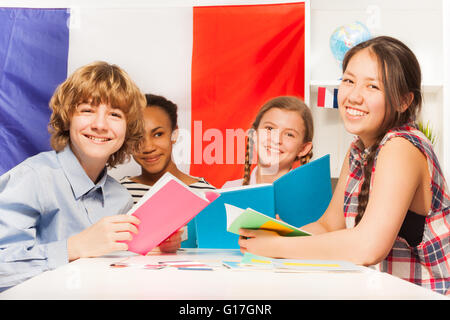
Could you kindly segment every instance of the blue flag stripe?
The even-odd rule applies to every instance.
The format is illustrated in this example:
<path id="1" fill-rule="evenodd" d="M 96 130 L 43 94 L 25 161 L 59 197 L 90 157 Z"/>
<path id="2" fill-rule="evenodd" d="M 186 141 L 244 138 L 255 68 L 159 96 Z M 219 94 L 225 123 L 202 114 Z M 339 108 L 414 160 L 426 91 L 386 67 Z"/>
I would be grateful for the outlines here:
<path id="1" fill-rule="evenodd" d="M 334 90 L 333 108 L 338 108 L 338 90 L 336 87 Z"/>
<path id="2" fill-rule="evenodd" d="M 0 150 L 2 155 L 0 159 L 0 175 L 7 171 L 28 157 L 43 151 L 50 149 L 49 134 L 47 129 L 50 113 L 48 103 L 55 89 L 67 76 L 67 67 L 69 40 L 69 30 L 67 25 L 70 14 L 67 9 L 0 8 L 0 30 L 2 30 L 0 37 Z"/>

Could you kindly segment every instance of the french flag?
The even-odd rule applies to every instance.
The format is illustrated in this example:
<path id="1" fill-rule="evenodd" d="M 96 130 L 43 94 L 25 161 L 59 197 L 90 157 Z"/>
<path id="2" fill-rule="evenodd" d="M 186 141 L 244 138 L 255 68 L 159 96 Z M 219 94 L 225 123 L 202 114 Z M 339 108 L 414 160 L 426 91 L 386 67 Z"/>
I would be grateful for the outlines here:
<path id="1" fill-rule="evenodd" d="M 337 94 L 338 96 L 338 90 L 337 88 L 331 89 L 324 87 L 318 87 L 317 105 L 318 107 L 329 108 L 333 108 L 337 109 L 338 107 Z"/>
<path id="2" fill-rule="evenodd" d="M 101 60 L 118 65 L 127 71 L 143 92 L 163 95 L 177 104 L 179 108 L 178 117 L 180 136 L 173 152 L 174 160 L 182 170 L 194 176 L 200 176 L 219 188 L 228 180 L 241 178 L 243 174 L 242 155 L 245 151 L 237 136 L 232 134 L 249 128 L 262 104 L 274 96 L 293 95 L 303 99 L 305 83 L 305 2 L 292 3 L 218 6 L 175 6 L 149 5 L 145 8 L 89 7 L 59 8 L 0 8 L 0 147 L 0 175 L 28 157 L 50 149 L 47 126 L 50 114 L 48 102 L 58 84 L 77 68 L 91 62 Z M 124 175 L 138 174 L 138 166 L 132 162 L 111 171 L 114 177 L 120 178 Z"/>

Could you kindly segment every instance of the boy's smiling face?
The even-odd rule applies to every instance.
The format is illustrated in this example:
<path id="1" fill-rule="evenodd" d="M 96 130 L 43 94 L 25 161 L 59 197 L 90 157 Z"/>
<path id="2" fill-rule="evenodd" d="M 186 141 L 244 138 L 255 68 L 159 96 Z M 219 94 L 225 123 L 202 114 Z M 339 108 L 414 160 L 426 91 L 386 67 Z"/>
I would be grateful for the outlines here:
<path id="1" fill-rule="evenodd" d="M 73 152 L 77 157 L 82 165 L 85 164 L 102 162 L 104 167 L 110 156 L 120 149 L 124 142 L 127 128 L 126 117 L 123 111 L 105 104 L 101 104 L 98 106 L 92 106 L 86 102 L 78 105 L 74 113 L 70 122 L 70 140 Z"/>

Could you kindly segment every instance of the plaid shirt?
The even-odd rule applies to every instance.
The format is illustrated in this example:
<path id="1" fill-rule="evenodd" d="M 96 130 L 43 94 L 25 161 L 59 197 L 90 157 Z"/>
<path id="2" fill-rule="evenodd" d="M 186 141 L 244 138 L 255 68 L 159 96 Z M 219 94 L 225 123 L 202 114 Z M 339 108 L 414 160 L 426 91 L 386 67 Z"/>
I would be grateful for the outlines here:
<path id="1" fill-rule="evenodd" d="M 450 260 L 450 200 L 448 188 L 430 141 L 412 124 L 389 130 L 380 143 L 374 159 L 370 186 L 372 187 L 377 157 L 381 148 L 393 137 L 402 137 L 408 140 L 426 156 L 431 179 L 432 201 L 431 208 L 426 217 L 422 242 L 415 247 L 411 247 L 405 239 L 397 236 L 393 247 L 386 258 L 378 266 L 380 270 L 394 275 L 406 280 L 446 295 L 450 295 L 450 270 L 449 266 Z M 358 204 L 358 197 L 363 181 L 363 160 L 370 150 L 363 150 L 362 144 L 358 138 L 351 145 L 349 158 L 350 172 L 345 192 L 344 205 L 344 214 L 347 228 L 354 228 Z"/>

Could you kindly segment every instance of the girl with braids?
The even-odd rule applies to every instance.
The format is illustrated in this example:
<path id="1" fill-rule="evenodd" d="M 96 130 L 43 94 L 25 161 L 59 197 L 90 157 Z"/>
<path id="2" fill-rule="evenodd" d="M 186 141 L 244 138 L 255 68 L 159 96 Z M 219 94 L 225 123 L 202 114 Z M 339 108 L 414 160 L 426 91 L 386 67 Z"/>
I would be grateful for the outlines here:
<path id="1" fill-rule="evenodd" d="M 422 104 L 420 66 L 413 52 L 404 43 L 386 36 L 374 38 L 358 45 L 348 51 L 343 62 L 343 75 L 338 94 L 339 110 L 346 130 L 357 136 L 346 156 L 336 188 L 328 208 L 319 220 L 301 228 L 312 233 L 311 237 L 282 237 L 275 233 L 259 230 L 241 230 L 240 246 L 242 251 L 267 256 L 285 258 L 348 260 L 361 265 L 376 265 L 380 270 L 443 294 L 449 295 L 450 279 L 449 263 L 450 257 L 450 200 L 448 188 L 431 143 L 414 123 Z"/>
<path id="2" fill-rule="evenodd" d="M 313 121 L 310 109 L 302 100 L 292 96 L 281 96 L 272 99 L 265 103 L 258 113 L 249 132 L 246 148 L 244 178 L 225 183 L 222 188 L 225 188 L 263 183 L 272 183 L 277 179 L 292 169 L 293 165 L 296 161 L 300 161 L 300 164 L 305 164 L 311 159 L 312 155 Z M 256 143 L 257 149 L 257 165 L 251 172 L 253 150 Z"/>

